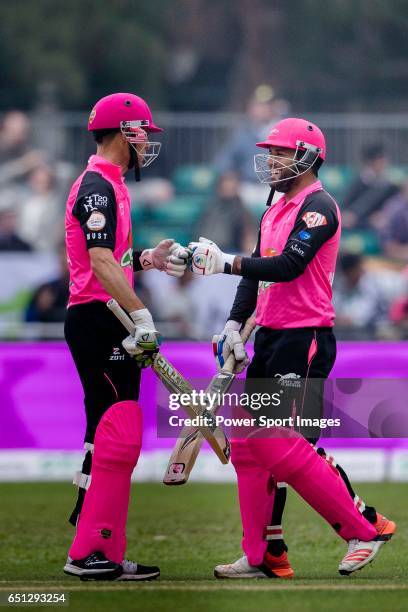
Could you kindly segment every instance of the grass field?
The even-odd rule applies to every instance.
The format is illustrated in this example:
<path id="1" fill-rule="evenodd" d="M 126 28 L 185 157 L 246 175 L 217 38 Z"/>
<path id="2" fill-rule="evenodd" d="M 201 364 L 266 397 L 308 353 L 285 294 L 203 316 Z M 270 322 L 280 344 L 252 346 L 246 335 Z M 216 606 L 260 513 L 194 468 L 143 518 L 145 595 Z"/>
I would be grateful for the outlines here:
<path id="1" fill-rule="evenodd" d="M 160 581 L 139 584 L 82 582 L 61 573 L 73 531 L 66 521 L 74 501 L 75 488 L 66 483 L 0 484 L 0 591 L 40 590 L 69 592 L 71 610 L 100 610 L 158 612 L 188 611 L 201 612 L 253 612 L 261 610 L 322 611 L 342 610 L 375 611 L 408 610 L 407 556 L 408 550 L 407 484 L 365 484 L 358 487 L 358 493 L 398 522 L 398 531 L 392 542 L 385 546 L 374 563 L 351 577 L 341 577 L 336 569 L 346 547 L 330 528 L 294 494 L 289 495 L 285 525 L 291 561 L 296 573 L 294 581 L 217 581 L 212 577 L 214 564 L 235 560 L 240 554 L 241 529 L 235 487 L 231 485 L 190 484 L 184 487 L 168 488 L 158 484 L 141 484 L 133 487 L 128 534 L 128 557 L 142 562 L 161 565 Z"/>

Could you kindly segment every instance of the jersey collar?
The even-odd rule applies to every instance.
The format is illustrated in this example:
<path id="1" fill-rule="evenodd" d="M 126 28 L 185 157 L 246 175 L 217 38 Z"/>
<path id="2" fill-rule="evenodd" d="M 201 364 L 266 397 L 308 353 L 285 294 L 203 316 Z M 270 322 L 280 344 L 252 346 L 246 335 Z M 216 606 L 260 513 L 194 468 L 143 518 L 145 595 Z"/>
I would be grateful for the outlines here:
<path id="1" fill-rule="evenodd" d="M 94 154 L 89 158 L 88 165 L 88 169 L 96 169 L 101 171 L 105 175 L 111 179 L 117 182 L 123 182 L 122 172 L 120 166 L 113 163 L 98 155 Z"/>
<path id="2" fill-rule="evenodd" d="M 283 203 L 290 203 L 296 205 L 301 204 L 309 194 L 322 189 L 322 184 L 320 180 L 316 180 L 316 181 L 299 192 L 290 200 L 287 202 L 284 194 L 279 201 Z"/>

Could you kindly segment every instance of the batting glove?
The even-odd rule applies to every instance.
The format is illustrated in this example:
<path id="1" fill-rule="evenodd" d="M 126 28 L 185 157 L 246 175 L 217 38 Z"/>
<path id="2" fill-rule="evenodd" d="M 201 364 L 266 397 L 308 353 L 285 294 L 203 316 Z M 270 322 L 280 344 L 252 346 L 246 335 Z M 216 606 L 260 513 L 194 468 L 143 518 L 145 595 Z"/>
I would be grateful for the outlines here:
<path id="1" fill-rule="evenodd" d="M 213 242 L 203 237 L 200 237 L 198 242 L 190 242 L 187 248 L 192 251 L 191 264 L 191 269 L 195 274 L 206 275 L 221 273 L 231 274 L 232 270 L 232 266 L 235 256 L 222 252 L 220 248 Z"/>
<path id="2" fill-rule="evenodd" d="M 168 275 L 176 277 L 181 277 L 186 269 L 187 265 L 187 260 L 190 255 L 190 252 L 172 239 L 164 239 L 154 249 L 145 249 L 140 256 L 140 260 L 143 270 L 156 269 L 160 271 L 165 271 Z"/>
<path id="3" fill-rule="evenodd" d="M 219 334 L 213 336 L 212 342 L 213 350 L 218 370 L 221 370 L 224 366 L 231 352 L 233 352 L 236 360 L 236 363 L 234 369 L 234 373 L 240 373 L 246 368 L 250 361 L 247 354 L 239 332 L 241 324 L 230 319 L 226 324 L 224 330 Z"/>
<path id="4" fill-rule="evenodd" d="M 136 360 L 139 367 L 144 368 L 149 366 L 153 363 L 154 355 L 158 352 L 162 339 L 160 334 L 155 328 L 150 312 L 145 308 L 129 313 L 135 325 L 135 329 L 134 333 L 128 336 L 122 341 L 122 345 L 127 352 Z"/>

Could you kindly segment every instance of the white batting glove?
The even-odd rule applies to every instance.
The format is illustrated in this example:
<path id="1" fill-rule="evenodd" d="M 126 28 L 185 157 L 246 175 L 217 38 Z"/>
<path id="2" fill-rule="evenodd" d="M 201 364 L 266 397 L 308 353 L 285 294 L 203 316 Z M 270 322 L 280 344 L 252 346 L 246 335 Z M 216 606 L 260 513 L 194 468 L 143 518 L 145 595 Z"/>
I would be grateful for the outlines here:
<path id="1" fill-rule="evenodd" d="M 232 320 L 228 320 L 221 334 L 214 335 L 212 341 L 213 350 L 218 370 L 221 370 L 224 366 L 231 352 L 234 352 L 236 363 L 234 369 L 234 373 L 240 373 L 246 368 L 250 361 L 247 354 L 239 332 L 241 325 L 240 323 Z"/>
<path id="2" fill-rule="evenodd" d="M 174 243 L 170 248 L 170 254 L 167 258 L 165 269 L 165 272 L 169 275 L 178 278 L 182 277 L 187 267 L 188 259 L 192 253 L 187 248 L 182 246 L 178 243 Z"/>
<path id="3" fill-rule="evenodd" d="M 199 242 L 190 242 L 187 248 L 192 251 L 191 264 L 191 269 L 195 274 L 206 275 L 221 273 L 231 274 L 232 266 L 235 256 L 222 252 L 215 243 L 203 237 L 199 237 Z"/>
<path id="4" fill-rule="evenodd" d="M 135 325 L 135 332 L 125 338 L 122 342 L 122 346 L 131 356 L 135 358 L 140 367 L 147 367 L 152 364 L 154 356 L 158 351 L 161 343 L 161 335 L 155 328 L 152 317 L 147 308 L 137 310 L 129 313 Z"/>
<path id="5" fill-rule="evenodd" d="M 154 249 L 145 249 L 140 256 L 140 260 L 143 270 L 156 269 L 160 271 L 164 271 L 171 276 L 182 277 L 187 266 L 187 260 L 190 254 L 188 250 L 172 239 L 164 239 Z"/>

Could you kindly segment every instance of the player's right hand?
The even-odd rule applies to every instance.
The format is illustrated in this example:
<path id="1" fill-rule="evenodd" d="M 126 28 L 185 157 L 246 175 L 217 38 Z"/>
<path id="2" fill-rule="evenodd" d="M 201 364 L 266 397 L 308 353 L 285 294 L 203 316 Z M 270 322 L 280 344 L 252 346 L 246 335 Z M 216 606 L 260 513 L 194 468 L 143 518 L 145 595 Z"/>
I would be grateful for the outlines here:
<path id="1" fill-rule="evenodd" d="M 155 328 L 150 312 L 146 309 L 141 309 L 129 313 L 135 324 L 135 329 L 134 333 L 128 336 L 123 340 L 122 345 L 129 354 L 134 357 L 141 368 L 150 366 L 153 362 L 154 356 L 158 352 L 161 342 L 161 335 Z"/>
<path id="2" fill-rule="evenodd" d="M 229 320 L 226 324 L 224 330 L 219 334 L 213 336 L 212 342 L 213 350 L 218 370 L 221 370 L 224 366 L 231 352 L 233 352 L 236 360 L 234 371 L 234 373 L 240 373 L 246 368 L 250 361 L 247 354 L 239 332 L 241 324 L 235 321 Z"/>

